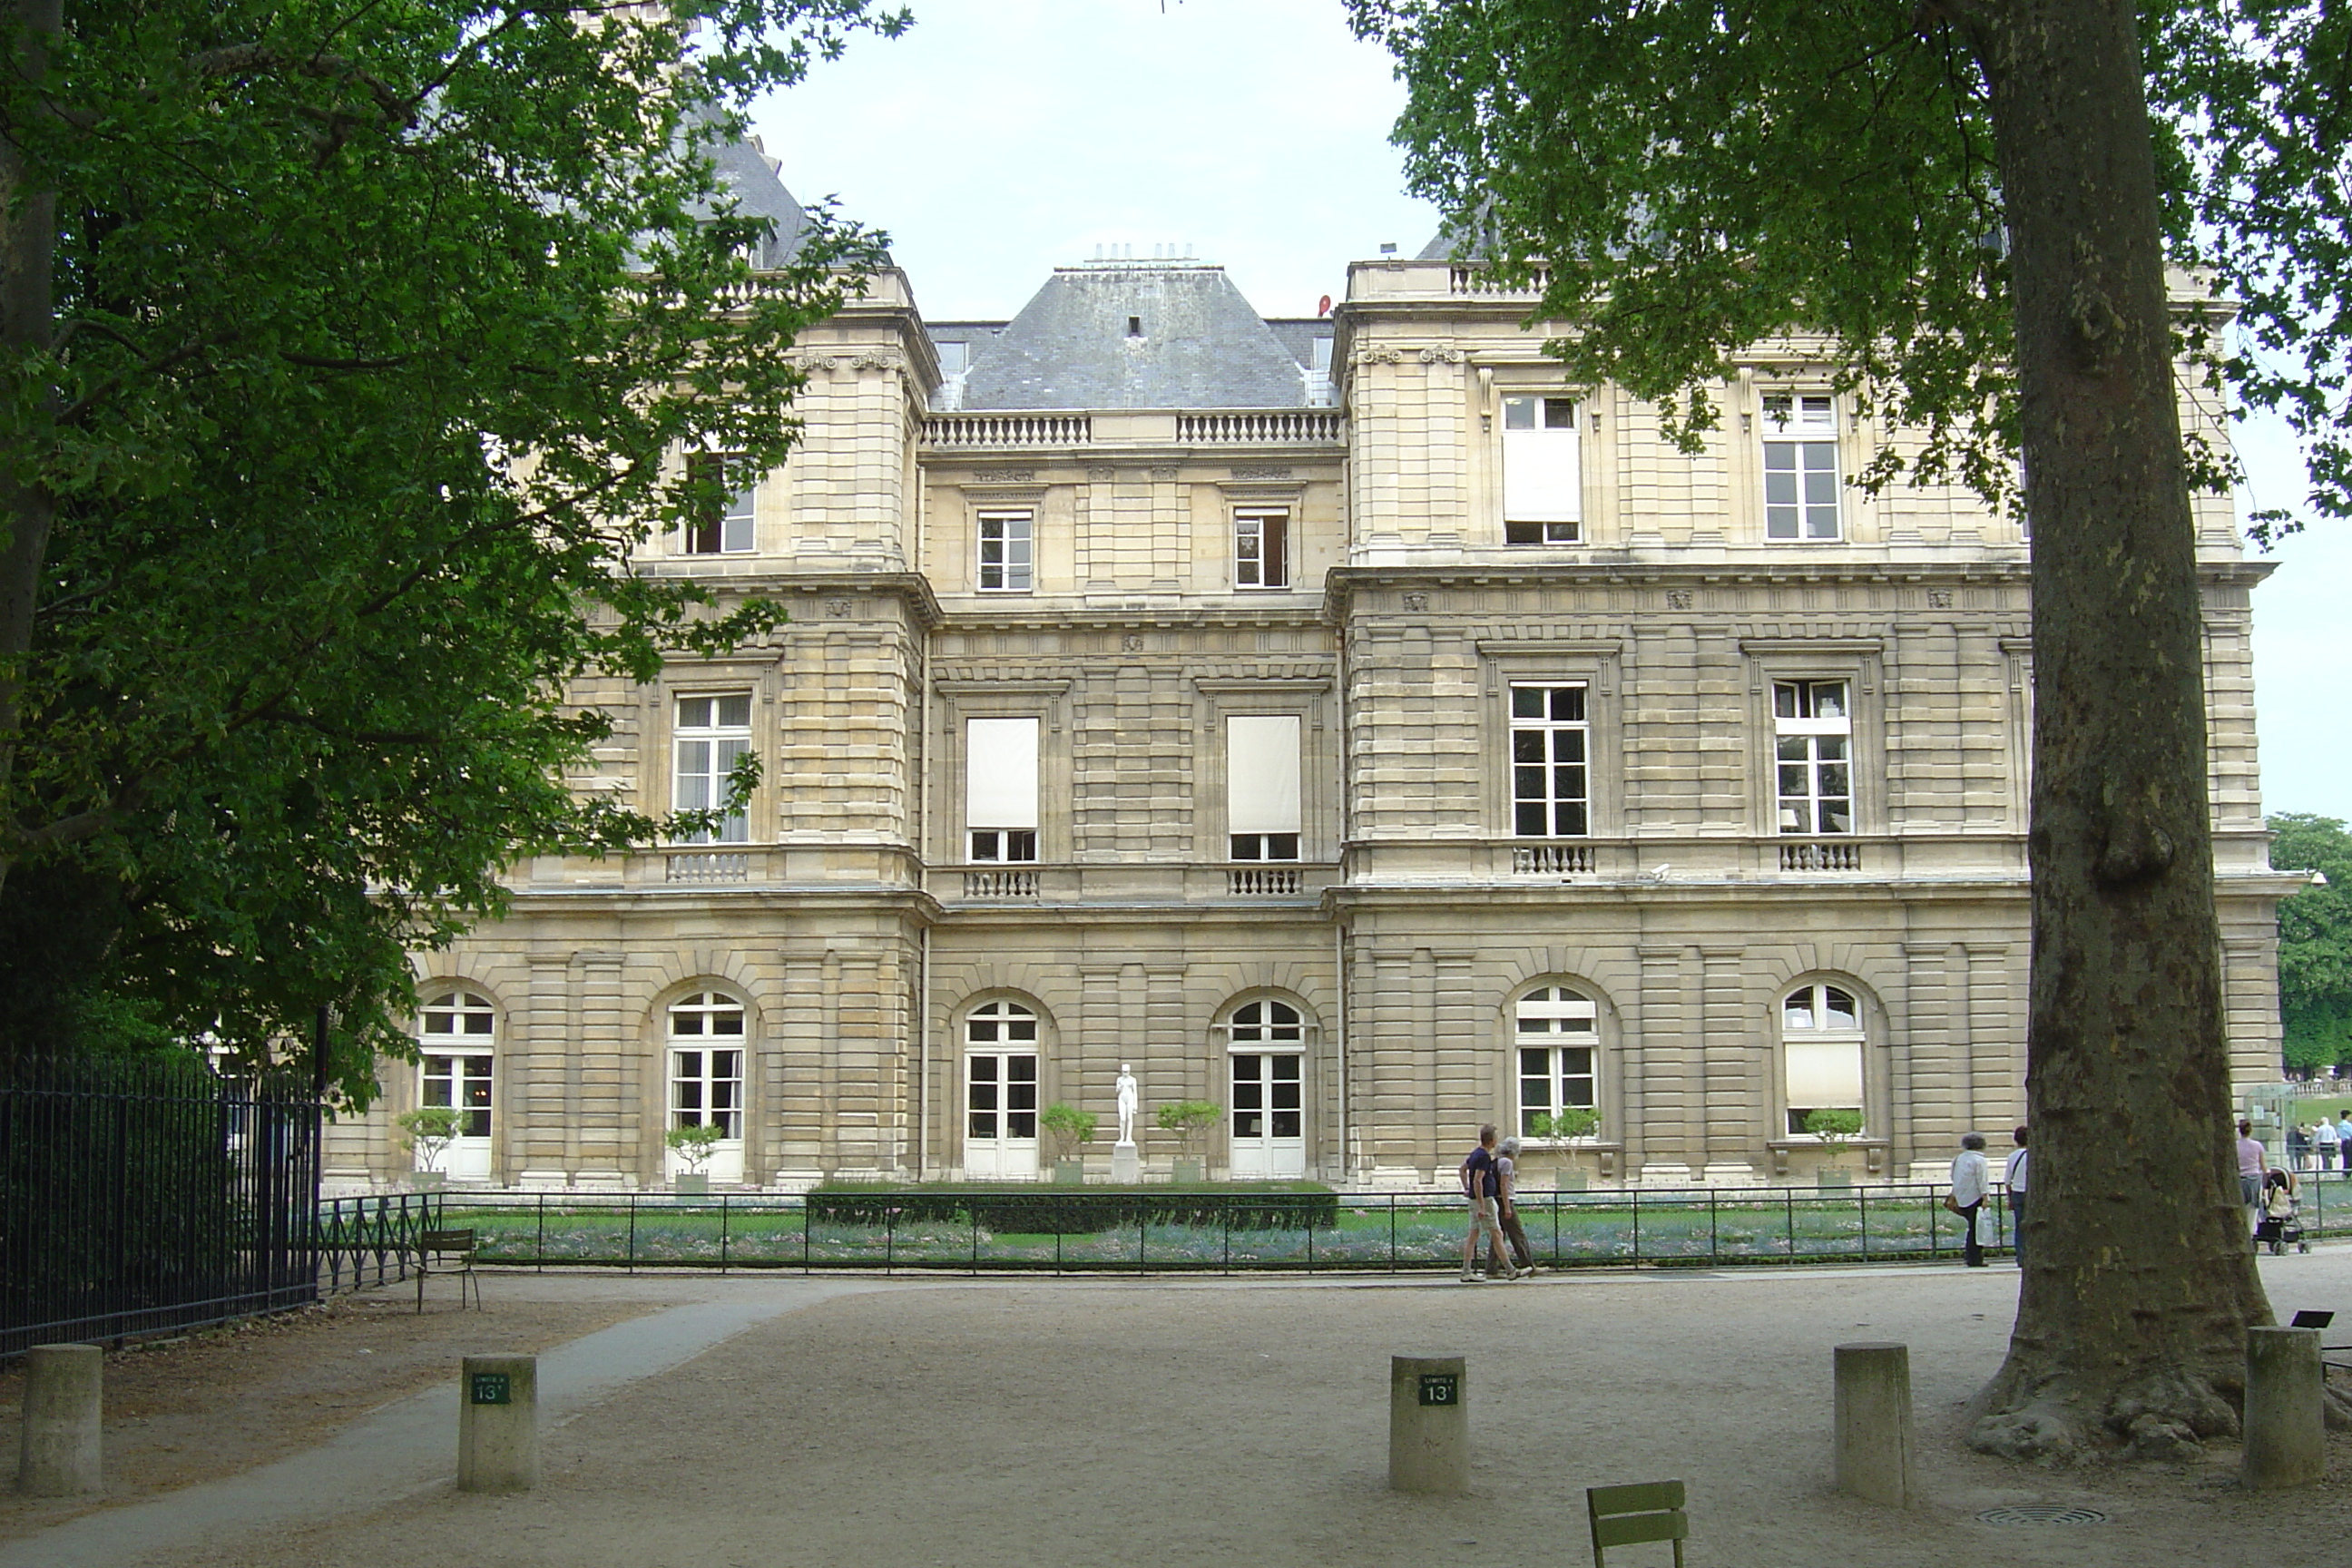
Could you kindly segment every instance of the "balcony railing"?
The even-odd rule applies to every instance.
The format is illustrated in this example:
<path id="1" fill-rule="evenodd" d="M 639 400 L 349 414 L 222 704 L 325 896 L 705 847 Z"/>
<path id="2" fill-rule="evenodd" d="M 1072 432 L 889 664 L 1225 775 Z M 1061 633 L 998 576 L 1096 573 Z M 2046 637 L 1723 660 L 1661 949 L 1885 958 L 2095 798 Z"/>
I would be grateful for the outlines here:
<path id="1" fill-rule="evenodd" d="M 746 852 L 672 852 L 666 857 L 665 881 L 671 884 L 691 884 L 701 885 L 747 882 L 750 871 L 750 855 Z"/>
<path id="2" fill-rule="evenodd" d="M 1343 439 L 1342 417 L 1337 411 L 1269 411 L 1178 415 L 1178 437 L 1181 443 L 1194 445 L 1250 444 L 1336 444 Z"/>
<path id="3" fill-rule="evenodd" d="M 1296 895 L 1302 889 L 1300 871 L 1296 868 L 1233 868 L 1226 872 L 1227 892 L 1233 896 L 1254 897 Z"/>
<path id="4" fill-rule="evenodd" d="M 1485 269 L 1475 266 L 1455 265 L 1449 271 L 1449 290 L 1453 295 L 1487 297 L 1523 296 L 1531 298 L 1540 295 L 1549 286 L 1549 269 L 1538 268 L 1527 284 L 1503 284 Z"/>
<path id="5" fill-rule="evenodd" d="M 1858 872 L 1864 868 L 1862 847 L 1853 842 L 1819 842 L 1783 843 L 1779 846 L 1779 868 L 1783 872 Z"/>
<path id="6" fill-rule="evenodd" d="M 1034 900 L 1039 894 L 1039 876 L 1035 870 L 991 869 L 965 871 L 962 877 L 964 897 L 972 900 Z"/>
<path id="7" fill-rule="evenodd" d="M 1595 869 L 1594 847 L 1588 844 L 1538 844 L 1512 847 L 1512 870 L 1517 875 L 1591 875 Z"/>
<path id="8" fill-rule="evenodd" d="M 1057 447 L 1089 444 L 1092 438 L 1090 416 L 1081 414 L 1019 415 L 997 414 L 947 414 L 930 416 L 926 421 L 925 438 L 931 447 L 949 448 L 1014 447 Z"/>

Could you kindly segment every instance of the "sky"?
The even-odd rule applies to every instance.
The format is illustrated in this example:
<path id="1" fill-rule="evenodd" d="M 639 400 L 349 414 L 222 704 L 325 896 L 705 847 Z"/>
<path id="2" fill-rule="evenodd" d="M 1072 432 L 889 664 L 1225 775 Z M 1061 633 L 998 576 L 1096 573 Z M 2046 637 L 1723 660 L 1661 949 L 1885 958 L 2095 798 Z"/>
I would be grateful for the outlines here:
<path id="1" fill-rule="evenodd" d="M 1163 247 L 1219 264 L 1265 316 L 1312 316 L 1322 295 L 1343 296 L 1347 264 L 1392 244 L 1410 256 L 1436 232 L 1436 209 L 1402 193 L 1402 155 L 1387 138 L 1404 100 L 1385 51 L 1350 37 L 1340 0 L 910 0 L 917 25 L 898 41 L 866 37 L 756 111 L 755 124 L 802 202 L 836 195 L 846 215 L 887 232 L 928 320 L 1005 319 L 1015 313 L 1052 271 L 1121 245 L 1142 258 Z M 2336 597 L 2352 581 L 2352 525 L 2316 522 L 2267 555 L 2276 570 L 2254 595 L 2256 685 L 2265 808 L 2352 818 L 2351 607 Z M 2304 493 L 2301 461 L 2283 427 L 2241 427 L 2252 504 L 2293 505 Z"/>

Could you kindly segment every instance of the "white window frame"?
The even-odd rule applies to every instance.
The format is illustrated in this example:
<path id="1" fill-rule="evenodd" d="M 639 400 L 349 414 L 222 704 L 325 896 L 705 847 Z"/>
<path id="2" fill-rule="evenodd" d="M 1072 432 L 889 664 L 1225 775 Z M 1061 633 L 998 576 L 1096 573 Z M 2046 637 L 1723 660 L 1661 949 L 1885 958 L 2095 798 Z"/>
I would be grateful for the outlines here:
<path id="1" fill-rule="evenodd" d="M 1522 838 L 1582 838 L 1591 837 L 1592 815 L 1591 692 L 1585 680 L 1514 680 L 1508 682 L 1507 697 L 1508 795 L 1512 836 Z M 1562 694 L 1574 692 L 1575 718 L 1556 717 Z M 1571 795 L 1559 794 L 1564 770 L 1571 770 L 1579 792 Z M 1542 712 L 1523 714 L 1523 693 L 1537 700 Z M 1529 831 L 1529 810 L 1542 812 L 1543 830 Z M 1573 740 L 1574 757 L 1564 761 L 1561 754 Z M 1530 784 L 1540 784 L 1540 792 L 1530 792 Z M 1540 750 L 1540 758 L 1524 754 Z"/>
<path id="2" fill-rule="evenodd" d="M 1034 590 L 1034 508 L 991 508 L 979 510 L 976 520 L 976 583 L 980 593 L 1028 594 Z"/>
<path id="3" fill-rule="evenodd" d="M 1864 998 L 1854 987 L 1828 980 L 1812 980 L 1783 993 L 1779 1003 L 1779 1036 L 1781 1047 L 1782 1121 L 1786 1138 L 1818 1140 L 1818 1135 L 1806 1132 L 1801 1125 L 1805 1115 L 1817 1109 L 1852 1110 L 1864 1117 L 1861 1138 L 1869 1136 L 1867 1029 Z M 1828 1076 L 1831 1068 L 1842 1069 L 1849 1057 L 1852 1063 L 1851 1094 L 1820 1100 L 1809 1094 L 1801 1104 L 1798 1098 L 1808 1075 Z M 1817 1058 L 1800 1071 L 1800 1057 L 1808 1052 Z M 1838 1011 L 1835 999 L 1843 998 L 1843 1012 Z"/>
<path id="4" fill-rule="evenodd" d="M 677 693 L 672 700 L 672 806 L 677 811 L 715 809 L 726 797 L 726 782 L 738 758 L 751 751 L 752 696 L 749 691 Z M 683 834 L 676 842 L 688 845 L 749 843 L 749 802 L 744 811 L 727 815 L 715 831 Z M 742 703 L 740 722 L 728 721 L 725 704 Z M 703 747 L 698 755 L 689 750 Z"/>
<path id="5" fill-rule="evenodd" d="M 728 482 L 730 475 L 742 470 L 749 459 L 741 453 L 698 453 L 688 460 L 694 468 L 715 465 L 720 468 L 720 483 L 727 485 L 726 498 L 715 514 L 685 522 L 675 532 L 677 553 L 694 556 L 751 553 L 756 550 L 756 504 L 761 478 L 753 473 L 745 488 L 738 489 Z"/>
<path id="6" fill-rule="evenodd" d="M 1763 516 L 1765 540 L 1778 543 L 1822 543 L 1841 542 L 1844 537 L 1842 465 L 1839 455 L 1836 398 L 1829 393 L 1790 390 L 1767 392 L 1761 398 Z"/>
<path id="7" fill-rule="evenodd" d="M 1854 682 L 1846 677 L 1775 679 L 1770 687 L 1774 728 L 1774 819 L 1779 834 L 1787 837 L 1848 837 L 1855 833 L 1853 704 Z M 1836 692 L 1835 712 L 1823 714 L 1831 689 Z M 1833 803 L 1843 803 L 1843 820 L 1834 826 Z"/>
<path id="8" fill-rule="evenodd" d="M 1019 1000 L 997 999 L 972 1007 L 963 1020 L 962 1151 L 968 1175 L 976 1163 L 989 1166 L 982 1177 L 1034 1179 L 1042 1150 L 1040 1115 L 1043 1105 L 1042 1019 L 1035 1010 Z M 994 1063 L 993 1104 L 983 1110 L 974 1105 L 979 1085 L 973 1075 L 973 1058 L 987 1057 Z M 1012 1058 L 1027 1058 L 1026 1105 L 1015 1106 L 1014 1080 L 1007 1067 Z M 991 1131 L 976 1131 L 973 1119 L 983 1114 L 991 1119 Z"/>
<path id="9" fill-rule="evenodd" d="M 1572 1107 L 1599 1108 L 1601 1087 L 1601 1058 L 1598 1002 L 1570 985 L 1544 984 L 1522 992 L 1513 1002 L 1512 1068 L 1517 1133 L 1524 1138 L 1535 1138 L 1532 1117 Z M 1539 1082 L 1545 1086 L 1541 1103 L 1529 1095 L 1529 1085 Z M 1540 1054 L 1541 1065 L 1531 1069 L 1530 1058 Z"/>
<path id="10" fill-rule="evenodd" d="M 1255 591 L 1285 590 L 1292 586 L 1291 554 L 1293 543 L 1290 510 L 1284 507 L 1242 507 L 1234 511 L 1234 582 L 1236 588 Z"/>
<path id="11" fill-rule="evenodd" d="M 460 1113 L 457 1136 L 439 1155 L 441 1174 L 464 1180 L 487 1181 L 491 1173 L 491 1150 L 497 1118 L 497 1007 L 488 998 L 460 984 L 437 991 L 418 1013 L 418 1106 L 448 1106 Z M 417 1150 L 415 1168 L 424 1169 L 424 1151 Z M 436 1063 L 446 1063 L 448 1071 L 436 1071 Z"/>
<path id="12" fill-rule="evenodd" d="M 1308 1025 L 1301 1008 L 1280 998 L 1260 997 L 1236 1004 L 1225 1019 L 1229 1172 L 1237 1178 L 1282 1179 L 1304 1176 L 1306 1170 L 1306 1118 L 1307 1107 Z M 1244 1081 L 1236 1071 L 1238 1061 L 1246 1057 L 1260 1065 L 1247 1081 L 1252 1088 L 1265 1090 L 1263 1102 L 1254 1108 L 1240 1104 Z M 1276 1058 L 1290 1058 L 1295 1071 L 1286 1079 Z M 1244 1120 L 1257 1117 L 1257 1131 L 1244 1132 Z M 1286 1088 L 1291 1103 L 1284 1104 Z"/>
<path id="13" fill-rule="evenodd" d="M 1035 715 L 967 715 L 961 723 L 964 742 L 966 844 L 968 860 L 979 864 L 1033 863 L 1038 859 L 1041 783 L 1039 776 L 1044 721 Z M 993 809 L 984 808 L 975 795 L 980 781 L 974 762 L 982 747 L 974 740 L 980 725 L 1000 726 L 1027 724 L 1029 774 L 1025 800 L 1009 804 L 999 800 Z"/>
<path id="14" fill-rule="evenodd" d="M 1223 719 L 1229 859 L 1239 862 L 1299 860 L 1303 824 L 1305 720 L 1302 715 L 1228 713 Z M 1259 764 L 1245 783 L 1239 763 L 1246 753 Z"/>
<path id="15" fill-rule="evenodd" d="M 1501 490 L 1505 543 L 1513 546 L 1552 546 L 1582 544 L 1580 489 L 1582 479 L 1579 400 L 1558 393 L 1507 393 L 1501 396 Z M 1564 452 L 1568 472 L 1564 481 L 1557 475 L 1544 476 L 1556 484 L 1565 483 L 1567 497 L 1545 501 L 1530 501 L 1526 490 L 1545 488 L 1541 479 L 1529 478 L 1530 468 L 1558 466 Z"/>

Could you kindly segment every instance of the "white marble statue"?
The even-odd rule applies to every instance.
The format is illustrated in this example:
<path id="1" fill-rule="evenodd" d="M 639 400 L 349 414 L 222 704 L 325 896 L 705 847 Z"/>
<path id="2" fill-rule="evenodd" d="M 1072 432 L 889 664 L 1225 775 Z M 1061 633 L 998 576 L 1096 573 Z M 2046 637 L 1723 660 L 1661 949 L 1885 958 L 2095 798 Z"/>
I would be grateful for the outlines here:
<path id="1" fill-rule="evenodd" d="M 1130 1145 L 1134 1142 L 1133 1130 L 1139 1101 L 1139 1085 L 1129 1064 L 1123 1063 L 1116 1084 L 1118 1131 L 1118 1143 Z"/>

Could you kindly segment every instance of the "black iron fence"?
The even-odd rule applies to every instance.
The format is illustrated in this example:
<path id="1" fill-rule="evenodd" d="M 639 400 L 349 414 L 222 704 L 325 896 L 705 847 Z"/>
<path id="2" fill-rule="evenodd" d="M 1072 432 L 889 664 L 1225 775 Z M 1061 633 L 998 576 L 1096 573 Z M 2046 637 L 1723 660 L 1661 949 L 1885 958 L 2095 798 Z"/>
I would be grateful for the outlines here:
<path id="1" fill-rule="evenodd" d="M 206 1324 L 303 1304 L 319 1294 L 316 1242 L 320 1108 L 308 1084 L 282 1075 L 226 1079 L 193 1053 L 138 1057 L 0 1062 L 0 1358 L 50 1341 L 94 1342 Z"/>
<path id="2" fill-rule="evenodd" d="M 322 1202 L 318 1210 L 317 1267 L 322 1289 L 332 1292 L 389 1284 L 410 1278 L 422 1233 L 438 1227 L 443 1197 L 434 1192 L 342 1197 Z"/>
<path id="3" fill-rule="evenodd" d="M 1087 1272 L 1400 1271 L 1459 1268 L 1465 1219 L 1461 1200 L 1434 1194 L 1368 1194 L 1076 1189 L 1030 1186 L 996 1193 L 818 1189 L 803 1197 L 445 1194 L 437 1223 L 475 1229 L 482 1264 L 541 1268 L 577 1267 Z M 1522 1193 L 1518 1214 L 1538 1263 L 1549 1268 L 1685 1267 L 1958 1258 L 1963 1243 L 1960 1218 L 1941 1207 L 1941 1186 Z M 2010 1220 L 1997 1195 L 1980 1218 L 1989 1250 L 2007 1250 Z"/>

